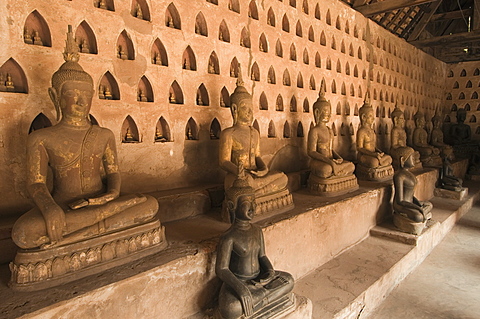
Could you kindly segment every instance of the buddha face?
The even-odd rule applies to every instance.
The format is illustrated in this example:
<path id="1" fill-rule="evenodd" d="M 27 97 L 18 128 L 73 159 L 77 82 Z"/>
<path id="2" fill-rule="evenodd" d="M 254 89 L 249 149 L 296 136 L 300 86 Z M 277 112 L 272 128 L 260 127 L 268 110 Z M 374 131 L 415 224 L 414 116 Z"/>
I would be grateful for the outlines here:
<path id="1" fill-rule="evenodd" d="M 466 118 L 466 112 L 457 111 L 457 116 L 456 114 L 457 122 L 460 123 L 464 123 L 464 122 Z"/>
<path id="2" fill-rule="evenodd" d="M 88 115 L 90 110 L 94 91 L 91 84 L 86 82 L 76 81 L 68 81 L 63 84 L 60 94 L 59 99 L 60 108 L 61 108 L 63 114 L 67 116 L 80 117 Z"/>
<path id="3" fill-rule="evenodd" d="M 249 99 L 244 99 L 237 105 L 236 116 L 236 120 L 238 124 L 243 125 L 249 125 L 252 123 L 253 119 L 252 101 Z"/>
<path id="4" fill-rule="evenodd" d="M 253 219 L 254 214 L 255 206 L 253 199 L 253 195 L 242 195 L 238 200 L 237 208 L 236 213 L 236 217 L 240 220 L 244 220 L 248 221 Z"/>
<path id="5" fill-rule="evenodd" d="M 441 118 L 435 117 L 433 119 L 433 124 L 434 128 L 440 128 L 442 122 Z"/>
<path id="6" fill-rule="evenodd" d="M 375 117 L 374 116 L 373 110 L 369 110 L 364 113 L 363 113 L 361 117 L 362 123 L 363 124 L 367 126 L 371 126 L 374 122 Z"/>
<path id="7" fill-rule="evenodd" d="M 405 119 L 404 114 L 400 114 L 400 115 L 393 118 L 394 125 L 401 128 L 404 128 L 405 123 Z"/>
<path id="8" fill-rule="evenodd" d="M 325 105 L 319 108 L 316 108 L 314 111 L 315 122 L 318 124 L 322 123 L 326 123 L 325 124 L 329 122 L 331 117 L 331 109 L 330 107 Z"/>
<path id="9" fill-rule="evenodd" d="M 415 122 L 417 127 L 419 128 L 423 128 L 425 125 L 425 120 L 424 116 L 419 116 L 421 117 L 416 118 Z"/>

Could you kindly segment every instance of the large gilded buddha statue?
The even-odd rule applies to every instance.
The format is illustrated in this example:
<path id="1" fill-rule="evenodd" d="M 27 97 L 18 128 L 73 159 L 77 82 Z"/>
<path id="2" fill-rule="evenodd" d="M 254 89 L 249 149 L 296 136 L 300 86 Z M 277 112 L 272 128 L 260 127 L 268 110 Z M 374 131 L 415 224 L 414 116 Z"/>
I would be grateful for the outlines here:
<path id="1" fill-rule="evenodd" d="M 88 118 L 94 92 L 92 77 L 80 66 L 76 44 L 70 26 L 64 56 L 66 62 L 54 73 L 49 93 L 57 111 L 59 122 L 53 126 L 32 132 L 28 137 L 27 154 L 27 188 L 35 206 L 16 221 L 12 231 L 12 238 L 21 249 L 11 266 L 12 272 L 11 286 L 20 289 L 35 289 L 67 281 L 70 273 L 76 278 L 81 277 L 79 273 L 90 274 L 97 264 L 107 268 L 104 263 L 115 265 L 122 263 L 121 259 L 130 260 L 166 246 L 163 230 L 157 218 L 158 202 L 154 197 L 138 194 L 120 195 L 121 182 L 114 134 L 109 129 L 93 125 Z M 50 180 L 54 183 L 52 190 L 48 187 Z"/>
<path id="2" fill-rule="evenodd" d="M 308 182 L 308 186 L 311 192 L 324 196 L 335 196 L 350 192 L 358 189 L 358 184 L 357 179 L 353 173 L 355 169 L 355 165 L 351 162 L 344 160 L 333 148 L 333 134 L 331 130 L 327 125 L 331 117 L 331 103 L 325 99 L 324 81 L 322 84 L 318 99 L 313 105 L 313 111 L 316 125 L 309 130 L 307 145 L 307 152 L 310 158 L 310 167 L 311 171 Z"/>
<path id="3" fill-rule="evenodd" d="M 396 106 L 394 110 L 391 114 L 393 125 L 391 132 L 391 143 L 390 154 L 392 158 L 392 164 L 396 169 L 400 168 L 400 155 L 407 150 L 411 149 L 411 147 L 407 146 L 407 134 L 405 130 L 405 118 L 404 114 L 402 110 Z M 413 158 L 415 163 L 415 167 L 421 167 L 420 156 L 419 152 L 414 152 Z"/>
<path id="4" fill-rule="evenodd" d="M 237 87 L 230 97 L 231 107 L 231 112 L 233 119 L 233 126 L 227 128 L 221 132 L 220 140 L 219 161 L 220 167 L 227 172 L 224 185 L 226 192 L 230 188 L 241 170 L 245 170 L 246 180 L 250 186 L 255 190 L 256 214 L 260 214 L 269 211 L 285 211 L 293 208 L 293 202 L 292 197 L 287 188 L 288 179 L 285 173 L 270 171 L 262 159 L 260 153 L 260 138 L 259 133 L 252 125 L 253 120 L 252 97 L 248 92 L 244 86 L 240 69 L 237 82 Z M 228 217 L 224 208 L 223 219 L 233 223 L 233 219 Z"/>

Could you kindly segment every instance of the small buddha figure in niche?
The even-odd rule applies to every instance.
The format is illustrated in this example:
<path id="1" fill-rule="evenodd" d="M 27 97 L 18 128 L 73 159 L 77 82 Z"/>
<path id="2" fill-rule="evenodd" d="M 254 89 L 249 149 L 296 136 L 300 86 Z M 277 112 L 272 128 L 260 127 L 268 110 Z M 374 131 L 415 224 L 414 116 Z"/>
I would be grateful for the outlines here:
<path id="1" fill-rule="evenodd" d="M 98 91 L 98 95 L 99 99 L 105 99 L 105 90 L 106 90 L 104 85 L 100 84 L 99 87 Z"/>
<path id="2" fill-rule="evenodd" d="M 134 136 L 131 132 L 130 128 L 128 127 L 127 126 L 126 131 L 123 141 L 127 143 L 130 143 L 137 142 L 137 141 Z"/>
<path id="3" fill-rule="evenodd" d="M 4 92 L 7 91 L 5 83 L 6 83 L 6 78 L 5 74 L 0 72 L 0 92 Z"/>
<path id="4" fill-rule="evenodd" d="M 157 126 L 156 128 L 155 137 L 155 142 L 166 142 L 168 141 L 166 137 L 163 134 L 161 129 Z"/>
<path id="5" fill-rule="evenodd" d="M 197 93 L 197 105 L 202 106 L 204 105 L 201 94 L 199 93 Z"/>
<path id="6" fill-rule="evenodd" d="M 99 8 L 107 10 L 108 9 L 107 4 L 105 0 L 100 0 L 99 4 Z"/>
<path id="7" fill-rule="evenodd" d="M 425 201 L 419 201 L 414 195 L 414 193 L 417 182 L 415 175 L 408 170 L 415 166 L 414 151 L 412 148 L 403 148 L 398 151 L 400 163 L 400 168 L 396 171 L 393 179 L 394 181 L 394 191 L 395 191 L 393 203 L 394 216 L 393 220 L 395 225 L 402 231 L 418 235 L 422 232 L 425 227 L 426 221 L 432 217 L 431 211 L 433 207 L 432 203 Z"/>
<path id="8" fill-rule="evenodd" d="M 7 91 L 12 92 L 15 90 L 15 86 L 13 80 L 12 81 L 12 76 L 8 73 L 7 72 L 6 77 L 5 86 Z"/>
<path id="9" fill-rule="evenodd" d="M 123 60 L 127 60 L 128 58 L 128 56 L 124 50 L 122 45 L 118 45 L 118 58 L 119 58 Z"/>
<path id="10" fill-rule="evenodd" d="M 433 129 L 431 133 L 431 137 L 430 144 L 435 147 L 439 148 L 441 151 L 441 156 L 444 157 L 446 156 L 452 158 L 453 156 L 453 150 L 451 146 L 447 144 L 444 143 L 444 135 L 442 129 L 442 117 L 438 114 L 434 114 L 436 115 L 432 118 L 433 128 Z"/>
<path id="11" fill-rule="evenodd" d="M 358 155 L 357 156 L 358 163 L 357 170 L 357 176 L 372 180 L 378 180 L 386 178 L 393 175 L 392 158 L 376 147 L 376 134 L 372 127 L 375 121 L 375 117 L 373 109 L 370 104 L 369 96 L 367 92 L 364 104 L 359 110 L 360 128 L 358 129 L 356 143 Z"/>
<path id="12" fill-rule="evenodd" d="M 183 69 L 190 70 L 191 70 L 190 65 L 190 61 L 186 58 L 185 57 L 183 65 Z"/>
<path id="13" fill-rule="evenodd" d="M 34 31 L 33 44 L 36 45 L 42 46 L 44 45 L 42 40 L 40 36 L 38 31 Z"/>
<path id="14" fill-rule="evenodd" d="M 307 149 L 307 153 L 311 159 L 310 164 L 311 171 L 308 184 L 311 191 L 320 194 L 318 195 L 332 196 L 356 190 L 358 187 L 357 179 L 353 173 L 355 169 L 355 165 L 351 162 L 344 160 L 333 148 L 333 132 L 327 125 L 331 117 L 331 103 L 325 99 L 325 83 L 322 81 L 321 87 L 317 101 L 313 105 L 313 111 L 315 122 L 315 126 L 311 128 L 308 134 Z"/>
<path id="15" fill-rule="evenodd" d="M 275 270 L 265 252 L 265 244 L 262 229 L 258 226 L 251 223 L 255 210 L 255 190 L 250 186 L 240 166 L 239 177 L 227 193 L 227 201 L 228 210 L 234 220 L 233 224 L 227 232 L 223 234 L 217 247 L 217 255 L 215 269 L 216 274 L 223 283 L 218 297 L 218 310 L 221 318 L 228 319 L 259 317 L 264 318 L 273 316 L 277 313 L 287 311 L 288 308 L 293 308 L 292 296 L 291 292 L 294 285 L 294 278 L 288 273 Z M 270 311 L 269 316 L 261 317 L 262 314 L 266 315 Z M 268 307 L 275 303 L 277 307 Z"/>
<path id="16" fill-rule="evenodd" d="M 405 117 L 403 112 L 396 106 L 394 110 L 391 114 L 393 125 L 391 132 L 391 143 L 390 154 L 393 160 L 392 163 L 396 170 L 400 164 L 399 159 L 399 154 L 405 149 L 410 149 L 411 147 L 407 146 L 407 135 L 405 129 Z M 420 162 L 420 155 L 417 151 L 414 154 L 414 159 L 417 166 L 421 165 Z"/>
<path id="17" fill-rule="evenodd" d="M 172 17 L 169 13 L 167 16 L 167 26 L 172 28 L 176 27 L 174 25 L 174 22 Z"/>
<path id="18" fill-rule="evenodd" d="M 457 109 L 456 119 L 457 117 L 457 123 L 452 125 L 450 130 L 450 134 L 454 145 L 462 145 L 473 144 L 477 145 L 476 141 L 472 143 L 471 136 L 471 129 L 469 125 L 464 123 L 467 116 L 467 111 L 463 108 Z"/>
<path id="19" fill-rule="evenodd" d="M 26 26 L 24 29 L 24 42 L 27 44 L 33 44 L 33 41 L 32 36 L 28 28 Z"/>
<path id="20" fill-rule="evenodd" d="M 440 187 L 449 190 L 457 192 L 461 191 L 463 189 L 462 186 L 463 182 L 462 179 L 455 176 L 454 173 L 453 169 L 451 165 L 450 160 L 448 155 L 445 155 L 443 159 L 443 164 L 442 168 L 440 172 Z"/>
<path id="21" fill-rule="evenodd" d="M 86 39 L 81 39 L 80 44 L 80 48 L 82 53 L 90 53 L 90 49 L 89 46 L 88 41 L 84 40 Z"/>
<path id="22" fill-rule="evenodd" d="M 220 41 L 224 41 L 224 38 L 223 33 L 221 30 L 219 33 L 219 39 Z"/>
<path id="23" fill-rule="evenodd" d="M 216 72 L 214 62 L 212 59 L 209 59 L 208 69 L 208 73 L 212 74 L 216 74 Z"/>
<path id="24" fill-rule="evenodd" d="M 120 195 L 121 182 L 114 134 L 110 130 L 90 123 L 89 113 L 94 92 L 92 77 L 80 67 L 78 48 L 74 40 L 70 25 L 64 55 L 65 63 L 52 75 L 52 86 L 49 93 L 57 111 L 57 116 L 60 120 L 57 125 L 33 131 L 28 137 L 27 150 L 27 189 L 36 206 L 20 217 L 13 226 L 12 239 L 22 249 L 46 249 L 81 241 L 107 233 L 112 233 L 154 220 L 158 207 L 158 201 L 151 196 L 138 194 Z M 53 170 L 53 189 L 51 193 L 47 186 L 47 169 Z"/>
<path id="25" fill-rule="evenodd" d="M 142 89 L 139 89 L 137 100 L 143 102 L 148 102 L 148 98 L 147 97 Z"/>
<path id="26" fill-rule="evenodd" d="M 420 153 L 420 159 L 424 166 L 441 166 L 441 158 L 439 157 L 440 151 L 439 149 L 435 147 L 428 144 L 428 134 L 425 128 L 425 117 L 423 113 L 418 110 L 414 117 L 416 127 L 413 132 L 412 138 L 412 142 L 414 149 Z"/>
<path id="27" fill-rule="evenodd" d="M 157 52 L 155 52 L 154 55 L 153 60 L 153 64 L 162 65 L 162 60 L 161 55 Z"/>
<path id="28" fill-rule="evenodd" d="M 139 4 L 137 3 L 135 7 L 134 14 L 134 16 L 138 18 L 138 19 L 142 19 L 142 20 L 144 19 L 142 10 Z"/>
<path id="29" fill-rule="evenodd" d="M 186 139 L 189 140 L 196 140 L 196 139 L 193 134 L 192 129 L 189 124 L 188 126 L 187 124 L 186 133 Z"/>
<path id="30" fill-rule="evenodd" d="M 291 196 L 286 188 L 288 181 L 287 176 L 281 172 L 270 171 L 260 156 L 260 139 L 259 132 L 252 125 L 253 118 L 252 97 L 248 92 L 244 86 L 239 65 L 239 72 L 237 82 L 237 87 L 230 97 L 230 107 L 233 119 L 233 126 L 225 129 L 221 133 L 220 140 L 219 161 L 220 167 L 227 172 L 224 185 L 226 192 L 232 186 L 234 181 L 238 175 L 240 167 L 245 169 L 245 179 L 250 187 L 254 188 L 257 204 L 257 213 L 264 212 L 274 209 L 274 208 L 261 204 L 265 196 L 269 196 L 269 201 L 276 200 L 276 207 L 280 210 L 289 209 L 293 206 Z M 224 219 L 229 219 L 225 215 Z"/>
<path id="31" fill-rule="evenodd" d="M 111 100 L 113 99 L 113 95 L 112 95 L 110 87 L 107 84 L 105 87 L 104 95 L 106 100 Z"/>
<path id="32" fill-rule="evenodd" d="M 221 107 L 225 107 L 226 106 L 223 96 L 220 96 L 220 105 Z"/>
<path id="33" fill-rule="evenodd" d="M 175 95 L 173 91 L 170 91 L 169 94 L 169 102 L 173 104 L 176 104 L 176 99 Z"/>

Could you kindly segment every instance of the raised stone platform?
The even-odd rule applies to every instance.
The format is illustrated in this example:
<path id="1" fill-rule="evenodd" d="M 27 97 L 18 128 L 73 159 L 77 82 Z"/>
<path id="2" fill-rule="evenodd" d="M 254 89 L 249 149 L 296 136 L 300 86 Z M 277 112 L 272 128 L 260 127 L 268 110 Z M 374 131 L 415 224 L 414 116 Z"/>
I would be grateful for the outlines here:
<path id="1" fill-rule="evenodd" d="M 463 187 L 461 190 L 457 191 L 449 190 L 441 188 L 436 188 L 433 194 L 437 197 L 441 197 L 459 200 L 463 200 L 467 195 L 468 193 L 468 188 Z"/>
<path id="2" fill-rule="evenodd" d="M 357 164 L 356 167 L 355 174 L 359 180 L 380 181 L 385 181 L 393 178 L 394 173 L 393 165 L 388 165 L 380 167 L 374 168 L 369 168 L 361 164 Z"/>

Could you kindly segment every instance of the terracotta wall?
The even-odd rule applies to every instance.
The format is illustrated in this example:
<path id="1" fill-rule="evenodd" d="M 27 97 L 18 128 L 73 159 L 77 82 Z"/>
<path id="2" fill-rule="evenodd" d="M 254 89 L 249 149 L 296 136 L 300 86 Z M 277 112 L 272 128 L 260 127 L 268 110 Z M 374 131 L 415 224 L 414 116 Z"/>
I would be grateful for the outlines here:
<path id="1" fill-rule="evenodd" d="M 34 124 L 39 127 L 48 122 L 55 123 L 54 109 L 47 92 L 52 74 L 61 64 L 66 30 L 69 23 L 96 54 L 82 53 L 80 63 L 92 76 L 98 89 L 107 71 L 118 86 L 119 100 L 94 99 L 91 113 L 100 125 L 110 128 L 117 137 L 124 191 L 149 191 L 222 182 L 223 172 L 218 169 L 218 140 L 212 139 L 211 124 L 216 118 L 222 129 L 232 124 L 229 108 L 220 106 L 222 88 L 232 93 L 236 79 L 231 76 L 231 65 L 234 58 L 241 64 L 246 86 L 253 94 L 255 105 L 254 116 L 260 130 L 263 158 L 277 168 L 292 171 L 306 167 L 305 145 L 309 127 L 313 121 L 312 104 L 316 100 L 322 79 L 326 79 L 327 97 L 332 103 L 332 124 L 335 128 L 335 143 L 343 156 L 353 158 L 355 134 L 359 122 L 357 111 L 361 106 L 366 92 L 370 89 L 373 107 L 378 110 L 377 129 L 380 147 L 389 148 L 390 114 L 397 99 L 410 120 L 418 107 L 432 112 L 445 98 L 444 90 L 446 65 L 399 39 L 339 1 L 331 0 L 276 0 L 254 1 L 206 0 L 187 1 L 137 0 L 147 21 L 132 16 L 136 6 L 131 0 L 108 0 L 106 5 L 115 11 L 96 8 L 93 1 L 3 0 L 0 5 L 0 38 L 4 42 L 0 49 L 0 72 L 10 72 L 17 91 L 29 93 L 0 92 L 0 159 L 0 190 L 4 199 L 0 205 L 0 215 L 16 215 L 30 206 L 25 191 L 25 146 L 28 133 L 34 119 L 41 113 L 46 117 Z M 168 124 L 172 142 L 155 142 L 156 126 L 161 116 Z M 163 47 L 168 58 L 168 66 L 152 64 L 152 50 Z M 29 34 L 37 30 L 45 46 L 24 43 L 24 29 L 27 24 Z M 171 86 L 176 81 L 183 94 L 183 104 L 169 104 Z M 117 58 L 119 41 L 125 49 L 130 41 L 134 49 L 128 61 Z M 133 135 L 138 135 L 139 143 L 121 143 L 128 124 Z M 191 118 L 192 131 L 198 131 L 198 140 L 186 140 L 186 126 Z M 195 57 L 196 71 L 183 69 L 187 54 Z M 208 94 L 209 105 L 197 105 L 197 91 L 202 84 L 203 99 Z M 218 38 L 221 23 L 227 26 L 230 42 Z M 139 84 L 145 91 L 148 102 L 137 101 Z M 220 74 L 209 73 L 209 59 L 219 59 L 210 71 Z M 260 99 L 268 102 L 268 110 L 260 110 Z M 283 111 L 275 109 L 280 96 L 283 101 Z M 248 43 L 242 33 L 249 34 L 250 48 L 240 45 Z M 290 85 L 284 85 L 284 75 L 288 70 Z M 290 110 L 291 99 L 296 101 L 297 111 Z M 283 57 L 278 56 L 277 43 L 281 44 Z M 250 80 L 253 69 L 260 81 Z M 238 4 L 240 13 L 228 9 Z"/>

